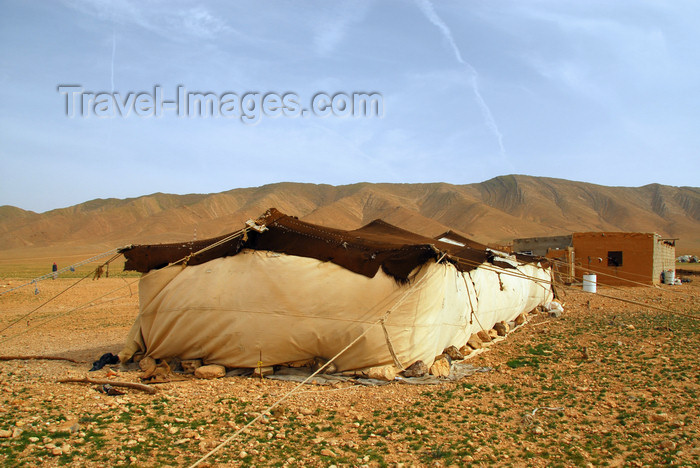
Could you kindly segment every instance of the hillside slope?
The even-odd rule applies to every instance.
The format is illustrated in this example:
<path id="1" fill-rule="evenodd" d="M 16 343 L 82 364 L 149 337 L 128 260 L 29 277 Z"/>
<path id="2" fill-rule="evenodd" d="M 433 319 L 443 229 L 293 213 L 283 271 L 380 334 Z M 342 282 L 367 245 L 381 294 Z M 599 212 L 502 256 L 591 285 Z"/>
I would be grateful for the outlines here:
<path id="1" fill-rule="evenodd" d="M 126 245 L 130 243 L 149 243 L 179 241 L 213 236 L 237 229 L 247 219 L 254 218 L 271 206 L 310 222 L 341 228 L 356 228 L 377 218 L 419 233 L 433 236 L 448 229 L 453 229 L 479 241 L 503 243 L 517 237 L 549 235 L 592 230 L 657 232 L 665 236 L 679 238 L 679 253 L 700 253 L 700 188 L 666 186 L 655 184 L 639 187 L 610 187 L 566 180 L 516 175 L 509 175 L 474 184 L 456 185 L 441 183 L 413 184 L 378 184 L 362 183 L 340 186 L 293 183 L 280 183 L 213 194 L 174 195 L 158 193 L 130 199 L 97 199 L 70 207 L 39 214 L 8 206 L 0 206 L 0 251 L 53 247 L 62 249 Z"/>

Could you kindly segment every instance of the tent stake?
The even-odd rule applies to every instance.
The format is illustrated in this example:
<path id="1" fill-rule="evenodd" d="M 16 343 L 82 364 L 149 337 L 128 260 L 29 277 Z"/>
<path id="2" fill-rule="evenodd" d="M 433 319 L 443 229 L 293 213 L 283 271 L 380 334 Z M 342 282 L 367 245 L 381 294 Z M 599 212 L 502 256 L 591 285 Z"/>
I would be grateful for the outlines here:
<path id="1" fill-rule="evenodd" d="M 260 380 L 262 383 L 263 378 L 262 369 L 262 353 L 261 349 L 259 350 L 260 354 L 259 356 L 258 367 Z"/>

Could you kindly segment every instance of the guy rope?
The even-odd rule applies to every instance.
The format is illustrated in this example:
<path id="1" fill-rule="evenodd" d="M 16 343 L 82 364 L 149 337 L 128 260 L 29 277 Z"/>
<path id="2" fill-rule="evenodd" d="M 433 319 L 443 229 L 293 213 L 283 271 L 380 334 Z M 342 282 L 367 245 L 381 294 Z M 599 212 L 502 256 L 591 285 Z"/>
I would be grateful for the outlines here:
<path id="1" fill-rule="evenodd" d="M 67 271 L 72 271 L 81 266 L 95 261 L 110 255 L 114 255 L 124 248 L 115 248 L 79 262 L 50 273 L 37 277 L 19 286 L 0 292 L 0 296 L 5 294 L 22 288 L 29 285 L 34 284 L 47 279 L 54 278 Z"/>

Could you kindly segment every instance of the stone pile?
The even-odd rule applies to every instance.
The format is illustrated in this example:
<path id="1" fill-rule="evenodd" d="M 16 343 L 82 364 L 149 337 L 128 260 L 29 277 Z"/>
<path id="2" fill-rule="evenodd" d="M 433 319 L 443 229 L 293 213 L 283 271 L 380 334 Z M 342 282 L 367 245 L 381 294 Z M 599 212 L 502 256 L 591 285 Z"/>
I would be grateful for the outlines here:
<path id="1" fill-rule="evenodd" d="M 461 361 L 468 357 L 474 352 L 489 346 L 498 338 L 507 336 L 509 332 L 523 324 L 527 321 L 527 315 L 523 313 L 519 315 L 512 321 L 506 322 L 505 321 L 497 322 L 490 330 L 483 330 L 471 335 L 465 344 L 459 348 L 453 345 L 444 349 L 442 354 L 438 355 L 429 369 L 423 361 L 417 361 L 402 372 L 404 377 L 421 377 L 428 374 L 438 377 L 447 377 L 450 375 L 451 367 L 453 361 Z"/>

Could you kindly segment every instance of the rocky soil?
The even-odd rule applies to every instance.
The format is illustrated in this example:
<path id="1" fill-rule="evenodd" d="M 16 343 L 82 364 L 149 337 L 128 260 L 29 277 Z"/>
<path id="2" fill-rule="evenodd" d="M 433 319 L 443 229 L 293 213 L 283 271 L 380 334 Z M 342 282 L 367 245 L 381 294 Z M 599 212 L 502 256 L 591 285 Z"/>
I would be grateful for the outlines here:
<path id="1" fill-rule="evenodd" d="M 155 395 L 124 388 L 120 396 L 100 393 L 101 385 L 56 382 L 61 379 L 86 377 L 92 362 L 105 352 L 117 353 L 138 311 L 137 286 L 133 277 L 83 281 L 32 314 L 26 314 L 76 281 L 72 279 L 49 280 L 31 287 L 0 296 L 0 329 L 18 323 L 0 333 L 0 356 L 56 356 L 79 361 L 23 360 L 0 361 L 0 463 L 5 466 L 190 466 L 261 413 L 261 419 L 229 442 L 199 466 L 630 466 L 696 466 L 700 464 L 700 377 L 698 319 L 663 313 L 648 306 L 667 308 L 686 314 L 700 315 L 700 287 L 696 282 L 676 287 L 603 289 L 599 292 L 647 304 L 626 303 L 569 289 L 563 298 L 565 311 L 558 319 L 543 313 L 530 316 L 527 323 L 468 362 L 493 369 L 459 381 L 427 386 L 392 383 L 374 388 L 344 382 L 333 386 L 303 386 L 267 415 L 264 410 L 296 387 L 295 383 L 235 376 L 206 381 L 185 375 L 185 380 L 155 385 Z M 139 382 L 139 373 L 110 366 L 89 375 L 94 378 Z M 0 279 L 0 292 L 21 283 L 20 279 Z"/>

